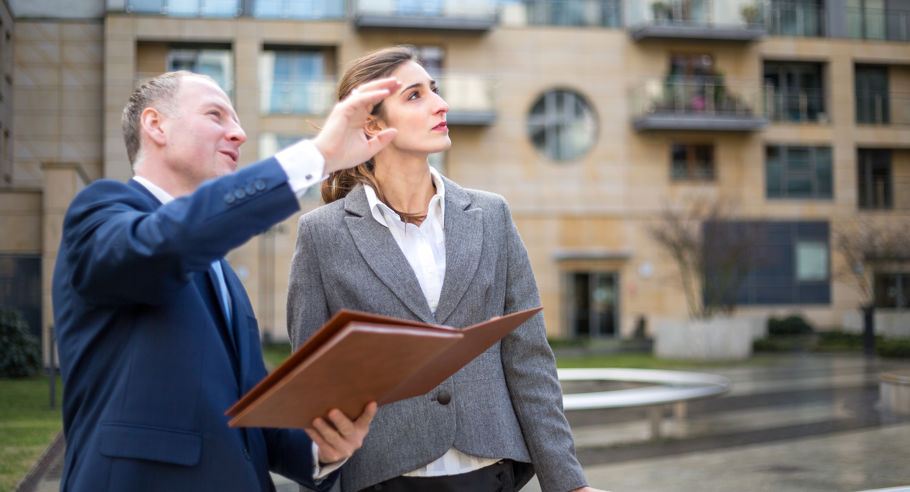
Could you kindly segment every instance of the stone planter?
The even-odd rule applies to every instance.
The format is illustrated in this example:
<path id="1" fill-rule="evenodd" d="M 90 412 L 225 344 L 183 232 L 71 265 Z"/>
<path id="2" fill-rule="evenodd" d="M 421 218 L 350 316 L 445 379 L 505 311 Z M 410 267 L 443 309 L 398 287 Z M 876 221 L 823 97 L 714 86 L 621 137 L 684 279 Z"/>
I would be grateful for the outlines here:
<path id="1" fill-rule="evenodd" d="M 875 308 L 874 319 L 875 331 L 877 335 L 881 335 L 887 338 L 910 338 L 910 311 L 881 308 Z M 845 331 L 853 333 L 862 333 L 863 325 L 862 312 L 858 309 L 851 310 L 844 314 L 842 323 Z"/>
<path id="2" fill-rule="evenodd" d="M 748 358 L 752 352 L 754 322 L 748 318 L 724 317 L 715 317 L 709 320 L 697 320 L 659 319 L 655 320 L 655 332 L 654 353 L 657 358 L 666 358 L 700 360 L 739 360 Z"/>

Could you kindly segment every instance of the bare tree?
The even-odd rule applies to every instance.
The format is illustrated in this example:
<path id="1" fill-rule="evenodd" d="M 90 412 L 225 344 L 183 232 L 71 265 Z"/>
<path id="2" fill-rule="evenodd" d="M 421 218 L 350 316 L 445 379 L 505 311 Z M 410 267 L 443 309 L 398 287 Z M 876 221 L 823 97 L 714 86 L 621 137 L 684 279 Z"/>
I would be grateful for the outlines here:
<path id="1" fill-rule="evenodd" d="M 875 293 L 870 281 L 875 273 L 885 271 L 894 266 L 904 263 L 910 262 L 910 220 L 903 220 L 896 222 L 892 219 L 887 222 L 875 221 L 868 217 L 862 217 L 843 223 L 835 229 L 833 236 L 834 246 L 844 259 L 845 267 L 835 274 L 851 279 L 862 297 L 862 306 L 874 306 Z"/>
<path id="2" fill-rule="evenodd" d="M 759 263 L 760 259 L 756 245 L 760 243 L 762 229 L 760 223 L 736 220 L 733 205 L 726 201 L 696 198 L 677 209 L 665 207 L 657 222 L 648 227 L 648 233 L 673 259 L 679 271 L 682 287 L 686 298 L 689 316 L 694 319 L 706 319 L 718 314 L 730 314 L 735 308 L 738 290 L 747 276 Z"/>

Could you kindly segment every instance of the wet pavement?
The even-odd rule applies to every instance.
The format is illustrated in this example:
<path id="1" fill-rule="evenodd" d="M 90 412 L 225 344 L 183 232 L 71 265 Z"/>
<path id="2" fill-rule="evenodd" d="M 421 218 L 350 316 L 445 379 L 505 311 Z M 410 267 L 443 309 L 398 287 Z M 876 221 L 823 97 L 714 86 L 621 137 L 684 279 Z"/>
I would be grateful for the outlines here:
<path id="1" fill-rule="evenodd" d="M 573 411 L 567 414 L 576 437 L 577 453 L 591 485 L 614 492 L 686 491 L 750 491 L 849 492 L 898 487 L 901 491 L 910 492 L 910 415 L 895 415 L 879 407 L 879 372 L 910 368 L 910 360 L 865 359 L 861 356 L 792 354 L 779 356 L 758 356 L 740 366 L 705 371 L 732 379 L 732 390 L 723 396 L 688 403 L 685 419 L 676 419 L 668 407 L 659 440 L 650 439 L 646 408 Z M 47 492 L 59 490 L 60 457 L 50 460 L 32 490 Z M 297 486 L 276 475 L 278 492 L 297 492 Z M 523 491 L 540 491 L 534 480 Z"/>

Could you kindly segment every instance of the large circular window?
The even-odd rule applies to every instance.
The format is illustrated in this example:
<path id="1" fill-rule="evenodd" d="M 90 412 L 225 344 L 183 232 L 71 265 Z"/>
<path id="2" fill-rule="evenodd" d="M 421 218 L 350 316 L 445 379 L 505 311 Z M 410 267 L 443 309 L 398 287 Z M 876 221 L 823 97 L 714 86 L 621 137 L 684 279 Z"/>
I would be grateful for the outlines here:
<path id="1" fill-rule="evenodd" d="M 590 150 L 596 140 L 597 124 L 593 109 L 586 99 L 576 92 L 563 89 L 547 91 L 535 101 L 528 117 L 528 128 L 531 140 L 537 149 L 552 159 L 564 161 L 578 158 Z"/>

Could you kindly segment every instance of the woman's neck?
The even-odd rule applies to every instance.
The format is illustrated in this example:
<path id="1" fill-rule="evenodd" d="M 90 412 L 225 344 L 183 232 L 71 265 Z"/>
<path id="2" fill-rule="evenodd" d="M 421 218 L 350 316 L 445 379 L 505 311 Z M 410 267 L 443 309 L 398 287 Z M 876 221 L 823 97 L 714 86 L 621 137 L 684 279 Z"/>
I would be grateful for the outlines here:
<path id="1" fill-rule="evenodd" d="M 435 187 L 429 169 L 426 156 L 416 156 L 405 158 L 398 156 L 393 162 L 376 156 L 374 174 L 382 190 L 382 194 L 389 206 L 396 211 L 421 215 L 426 214 L 430 200 L 435 193 Z"/>

